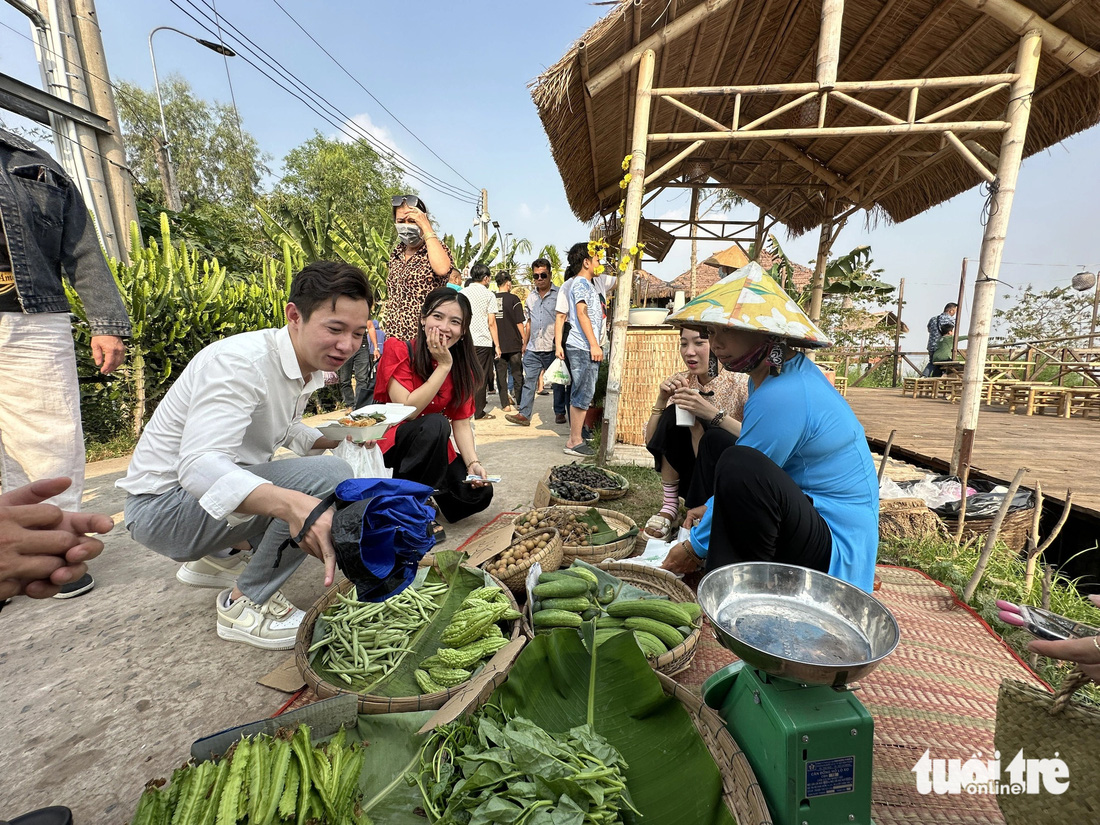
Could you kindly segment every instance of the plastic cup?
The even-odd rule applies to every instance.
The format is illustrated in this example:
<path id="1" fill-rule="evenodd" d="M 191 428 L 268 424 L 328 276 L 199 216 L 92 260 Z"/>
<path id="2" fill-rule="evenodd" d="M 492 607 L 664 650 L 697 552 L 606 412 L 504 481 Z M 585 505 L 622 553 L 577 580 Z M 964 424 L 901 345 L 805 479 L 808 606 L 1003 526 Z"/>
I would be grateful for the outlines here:
<path id="1" fill-rule="evenodd" d="M 695 421 L 695 415 L 690 411 L 678 405 L 674 405 L 675 409 L 676 423 L 678 426 L 689 427 L 693 425 Z"/>

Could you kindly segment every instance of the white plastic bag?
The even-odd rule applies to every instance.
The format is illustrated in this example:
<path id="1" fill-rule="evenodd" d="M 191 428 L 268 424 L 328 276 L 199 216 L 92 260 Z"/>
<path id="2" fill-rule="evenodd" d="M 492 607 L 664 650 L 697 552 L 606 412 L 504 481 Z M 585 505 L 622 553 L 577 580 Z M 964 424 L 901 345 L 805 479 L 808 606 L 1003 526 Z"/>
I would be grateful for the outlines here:
<path id="1" fill-rule="evenodd" d="M 381 451 L 377 445 L 368 448 L 357 445 L 345 439 L 332 451 L 334 455 L 345 460 L 352 468 L 354 478 L 392 478 L 392 470 L 385 466 Z"/>
<path id="2" fill-rule="evenodd" d="M 571 377 L 562 359 L 555 358 L 544 374 L 544 382 L 551 384 L 559 384 L 565 387 L 569 386 L 571 382 Z"/>

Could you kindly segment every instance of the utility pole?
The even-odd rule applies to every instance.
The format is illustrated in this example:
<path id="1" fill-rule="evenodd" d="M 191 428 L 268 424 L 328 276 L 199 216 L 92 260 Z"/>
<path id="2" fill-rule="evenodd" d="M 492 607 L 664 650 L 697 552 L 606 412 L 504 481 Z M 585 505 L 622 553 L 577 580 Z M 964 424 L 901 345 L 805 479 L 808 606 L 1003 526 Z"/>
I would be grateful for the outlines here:
<path id="1" fill-rule="evenodd" d="M 97 134 L 99 150 L 102 157 L 107 193 L 115 223 L 121 257 L 127 258 L 130 236 L 129 227 L 138 217 L 131 173 L 129 169 L 121 136 L 122 132 L 105 56 L 100 29 L 93 0 L 71 0 L 71 4 L 78 52 L 84 64 L 90 109 L 107 120 L 112 134 Z"/>
<path id="2" fill-rule="evenodd" d="M 489 238 L 489 227 L 491 221 L 488 204 L 488 193 L 486 189 L 481 189 L 481 196 L 480 235 L 480 240 L 482 251 L 487 246 Z"/>

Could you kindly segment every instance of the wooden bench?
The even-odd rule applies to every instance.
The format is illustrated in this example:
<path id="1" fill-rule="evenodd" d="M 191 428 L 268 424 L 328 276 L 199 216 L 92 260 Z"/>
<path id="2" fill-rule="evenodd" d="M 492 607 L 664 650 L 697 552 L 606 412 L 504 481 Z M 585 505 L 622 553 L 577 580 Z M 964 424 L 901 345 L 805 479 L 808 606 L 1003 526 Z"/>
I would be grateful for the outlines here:
<path id="1" fill-rule="evenodd" d="M 915 379 L 913 394 L 913 398 L 932 398 L 936 397 L 941 380 L 940 378 L 926 377 L 920 377 Z"/>
<path id="2" fill-rule="evenodd" d="M 834 386 L 841 395 L 842 397 L 846 397 L 846 393 L 848 385 L 848 379 L 844 376 L 836 376 L 834 380 Z"/>
<path id="3" fill-rule="evenodd" d="M 1100 418 L 1100 387 L 1087 388 L 1075 387 L 1066 389 L 1062 396 L 1062 405 L 1059 411 L 1059 415 L 1068 419 L 1074 413 L 1080 413 L 1082 417 L 1089 417 L 1094 411 Z"/>
<path id="4" fill-rule="evenodd" d="M 1063 396 L 1069 388 L 1053 386 L 1047 383 L 1032 383 L 1022 382 L 1011 387 L 1010 391 L 1009 412 L 1016 414 L 1022 406 L 1026 416 L 1033 416 L 1036 410 L 1041 412 L 1048 409 L 1061 415 Z"/>
<path id="5" fill-rule="evenodd" d="M 902 395 L 908 395 L 915 397 L 916 382 L 919 378 L 915 377 L 903 377 Z"/>

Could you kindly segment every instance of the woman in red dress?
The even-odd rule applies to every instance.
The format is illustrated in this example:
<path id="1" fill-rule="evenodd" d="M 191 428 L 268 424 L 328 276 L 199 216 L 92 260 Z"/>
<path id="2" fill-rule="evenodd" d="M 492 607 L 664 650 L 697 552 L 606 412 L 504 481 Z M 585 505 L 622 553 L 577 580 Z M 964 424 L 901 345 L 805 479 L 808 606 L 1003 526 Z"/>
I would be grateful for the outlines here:
<path id="1" fill-rule="evenodd" d="M 388 337 L 378 367 L 375 400 L 380 403 L 401 403 L 417 408 L 414 417 L 389 430 L 378 444 L 394 478 L 412 480 L 436 488 L 435 501 L 442 516 L 452 523 L 487 508 L 492 499 L 493 489 L 487 481 L 466 481 L 468 476 L 488 479 L 488 472 L 478 459 L 471 422 L 474 415 L 474 390 L 480 378 L 470 333 L 471 307 L 464 296 L 444 286 L 429 292 L 421 309 L 417 336 L 408 342 Z"/>

